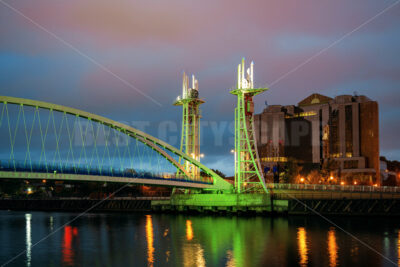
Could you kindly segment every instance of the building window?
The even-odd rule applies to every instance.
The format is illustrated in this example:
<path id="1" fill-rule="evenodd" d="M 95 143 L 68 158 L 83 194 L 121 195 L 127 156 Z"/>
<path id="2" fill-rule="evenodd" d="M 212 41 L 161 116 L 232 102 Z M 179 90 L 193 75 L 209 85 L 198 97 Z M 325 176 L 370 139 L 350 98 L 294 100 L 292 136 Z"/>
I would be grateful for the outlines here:
<path id="1" fill-rule="evenodd" d="M 338 157 L 340 157 L 339 153 L 340 153 L 339 147 L 340 149 L 339 130 L 339 114 L 338 110 L 333 110 L 331 113 L 330 118 L 330 122 L 329 129 L 330 129 L 329 133 L 331 142 L 330 143 L 330 151 L 331 155 L 338 155 Z"/>
<path id="2" fill-rule="evenodd" d="M 345 105 L 345 139 L 346 151 L 346 155 L 353 152 L 353 120 L 352 116 L 353 114 L 351 105 L 347 105 L 346 107 Z"/>
<path id="3" fill-rule="evenodd" d="M 344 161 L 344 169 L 357 169 L 358 167 L 358 161 L 356 160 L 347 160 L 349 161 Z"/>

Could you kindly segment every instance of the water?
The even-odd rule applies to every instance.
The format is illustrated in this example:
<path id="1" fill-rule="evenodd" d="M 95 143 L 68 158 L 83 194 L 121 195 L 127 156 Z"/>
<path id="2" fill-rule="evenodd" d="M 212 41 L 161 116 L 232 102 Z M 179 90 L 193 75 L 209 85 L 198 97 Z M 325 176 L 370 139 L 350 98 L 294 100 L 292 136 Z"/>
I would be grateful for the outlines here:
<path id="1" fill-rule="evenodd" d="M 395 218 L 378 219 L 364 218 L 332 218 L 336 223 L 383 255 L 380 255 L 345 233 L 318 217 L 282 217 L 278 218 L 256 217 L 224 217 L 154 214 L 132 214 L 126 213 L 86 214 L 70 223 L 79 213 L 28 212 L 0 211 L 0 265 L 21 253 L 9 266 L 392 266 L 400 262 L 400 220 Z M 54 234 L 35 245 L 40 240 L 58 229 Z"/>

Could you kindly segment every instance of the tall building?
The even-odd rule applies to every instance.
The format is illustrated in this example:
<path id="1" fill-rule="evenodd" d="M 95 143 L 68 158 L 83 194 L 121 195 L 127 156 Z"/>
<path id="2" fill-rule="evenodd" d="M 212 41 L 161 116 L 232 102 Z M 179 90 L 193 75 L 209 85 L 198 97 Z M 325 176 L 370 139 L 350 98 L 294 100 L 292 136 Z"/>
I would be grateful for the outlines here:
<path id="1" fill-rule="evenodd" d="M 255 134 L 261 162 L 264 168 L 270 169 L 278 165 L 283 166 L 287 161 L 292 159 L 301 164 L 320 168 L 325 164 L 332 165 L 338 177 L 353 178 L 363 184 L 380 184 L 379 137 L 379 118 L 378 103 L 365 96 L 359 96 L 343 95 L 332 98 L 318 94 L 313 94 L 299 102 L 297 106 L 291 105 L 287 106 L 273 105 L 266 107 L 262 113 L 255 115 Z"/>

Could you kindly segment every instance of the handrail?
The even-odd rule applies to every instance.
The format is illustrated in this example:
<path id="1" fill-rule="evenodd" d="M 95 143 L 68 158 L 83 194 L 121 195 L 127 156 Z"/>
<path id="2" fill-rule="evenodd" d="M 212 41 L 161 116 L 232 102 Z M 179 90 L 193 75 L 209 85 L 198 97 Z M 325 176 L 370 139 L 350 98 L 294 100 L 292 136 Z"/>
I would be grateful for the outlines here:
<path id="1" fill-rule="evenodd" d="M 297 190 L 321 191 L 331 191 L 354 192 L 369 192 L 396 193 L 400 193 L 400 187 L 382 186 L 377 186 L 355 185 L 332 185 L 310 184 L 284 184 L 271 183 L 267 184 L 267 189 Z"/>

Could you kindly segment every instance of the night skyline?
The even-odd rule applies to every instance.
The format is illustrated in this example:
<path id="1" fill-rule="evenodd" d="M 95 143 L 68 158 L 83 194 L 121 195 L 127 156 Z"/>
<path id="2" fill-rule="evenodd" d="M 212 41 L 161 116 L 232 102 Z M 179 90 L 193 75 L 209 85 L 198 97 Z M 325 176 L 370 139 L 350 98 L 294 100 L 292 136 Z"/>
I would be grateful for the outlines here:
<path id="1" fill-rule="evenodd" d="M 242 57 L 255 62 L 255 82 L 257 86 L 270 85 L 270 90 L 256 98 L 256 112 L 261 112 L 266 101 L 270 104 L 296 104 L 313 93 L 319 93 L 332 97 L 356 92 L 379 102 L 380 116 L 381 155 L 394 160 L 400 159 L 400 145 L 397 141 L 400 110 L 398 103 L 400 99 L 399 89 L 400 6 L 392 6 L 397 1 L 357 1 L 350 3 L 344 1 L 326 2 L 308 1 L 299 6 L 296 1 L 259 3 L 232 2 L 182 3 L 177 2 L 155 3 L 121 1 L 117 4 L 105 1 L 65 2 L 37 1 L 33 3 L 14 1 L 0 6 L 0 73 L 1 95 L 29 98 L 70 106 L 131 124 L 134 121 L 149 121 L 149 134 L 160 135 L 159 122 L 175 122 L 177 128 L 168 131 L 179 139 L 181 110 L 171 104 L 181 91 L 181 72 L 194 73 L 199 78 L 200 96 L 207 102 L 202 106 L 204 124 L 202 150 L 206 155 L 203 161 L 208 167 L 220 169 L 229 174 L 233 174 L 233 159 L 229 152 L 233 144 L 228 143 L 233 137 L 233 132 L 227 130 L 228 125 L 233 122 L 235 98 L 228 93 L 235 83 L 236 67 Z M 222 145 L 215 145 L 217 130 L 223 131 Z M 90 59 L 111 71 L 114 76 L 95 64 Z"/>

